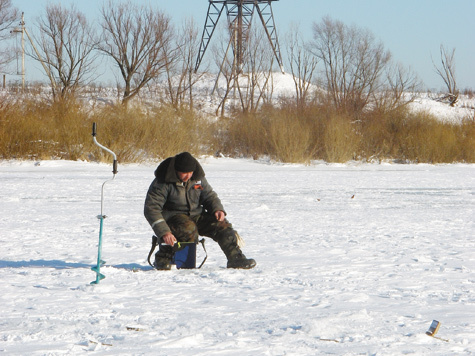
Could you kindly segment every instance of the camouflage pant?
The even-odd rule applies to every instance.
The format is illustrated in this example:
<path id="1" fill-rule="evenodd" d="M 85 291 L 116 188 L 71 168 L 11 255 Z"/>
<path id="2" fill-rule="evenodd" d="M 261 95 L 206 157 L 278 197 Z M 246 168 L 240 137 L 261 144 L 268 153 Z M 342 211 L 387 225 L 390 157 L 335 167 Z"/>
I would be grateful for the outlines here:
<path id="1" fill-rule="evenodd" d="M 183 214 L 176 215 L 168 219 L 167 223 L 170 228 L 172 233 L 179 242 L 198 242 L 199 235 L 209 237 L 216 241 L 222 233 L 229 233 L 233 231 L 231 223 L 225 219 L 224 221 L 217 221 L 214 215 L 205 213 L 193 217 Z"/>

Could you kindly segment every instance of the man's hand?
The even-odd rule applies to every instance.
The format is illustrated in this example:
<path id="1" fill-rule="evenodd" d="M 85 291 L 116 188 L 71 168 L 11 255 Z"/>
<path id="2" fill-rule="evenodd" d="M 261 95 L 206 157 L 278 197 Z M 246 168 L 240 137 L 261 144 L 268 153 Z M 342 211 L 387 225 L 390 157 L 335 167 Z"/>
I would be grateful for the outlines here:
<path id="1" fill-rule="evenodd" d="M 162 236 L 162 240 L 163 240 L 165 244 L 172 246 L 177 242 L 177 241 L 174 235 L 170 232 L 169 232 Z"/>
<path id="2" fill-rule="evenodd" d="M 215 212 L 215 216 L 217 220 L 218 221 L 224 221 L 225 217 L 225 213 L 222 211 L 217 211 Z"/>

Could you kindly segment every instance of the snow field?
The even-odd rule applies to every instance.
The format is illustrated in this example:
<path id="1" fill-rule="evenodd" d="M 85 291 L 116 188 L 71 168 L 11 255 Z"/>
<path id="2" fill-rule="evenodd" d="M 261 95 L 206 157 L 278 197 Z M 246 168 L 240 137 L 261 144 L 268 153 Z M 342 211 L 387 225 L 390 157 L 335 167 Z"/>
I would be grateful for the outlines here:
<path id="1" fill-rule="evenodd" d="M 225 258 L 216 243 L 207 238 L 208 259 L 201 270 L 175 270 L 160 273 L 150 269 L 146 261 L 153 233 L 142 215 L 145 193 L 153 178 L 154 165 L 120 165 L 117 178 L 105 186 L 103 253 L 107 265 L 100 270 L 107 276 L 99 285 L 90 285 L 96 276 L 89 268 L 96 264 L 101 184 L 112 176 L 110 165 L 59 161 L 0 163 L 1 198 L 0 219 L 0 279 L 2 283 L 0 331 L 0 353 L 11 355 L 252 355 L 468 355 L 475 353 L 475 276 L 474 247 L 475 165 L 324 164 L 316 161 L 312 166 L 275 164 L 269 162 L 207 157 L 200 159 L 210 183 L 218 193 L 234 226 L 246 241 L 245 254 L 257 260 L 257 268 L 248 271 L 227 270 Z M 433 318 L 442 322 L 438 335 L 448 342 L 425 335 Z M 198 246 L 198 262 L 204 256 Z"/>

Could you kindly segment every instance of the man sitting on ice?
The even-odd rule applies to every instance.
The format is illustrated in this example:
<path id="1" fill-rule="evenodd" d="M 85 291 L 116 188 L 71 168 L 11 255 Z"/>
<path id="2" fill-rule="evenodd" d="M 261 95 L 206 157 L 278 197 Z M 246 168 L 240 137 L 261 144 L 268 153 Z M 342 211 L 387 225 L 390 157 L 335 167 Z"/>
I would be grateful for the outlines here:
<path id="1" fill-rule="evenodd" d="M 247 259 L 242 252 L 238 244 L 241 239 L 229 221 L 225 218 L 226 214 L 219 198 L 205 178 L 205 172 L 197 160 L 187 151 L 162 161 L 155 171 L 155 178 L 148 190 L 145 202 L 144 215 L 155 233 L 166 245 L 161 245 L 160 250 L 156 253 L 154 267 L 159 270 L 170 270 L 174 252 L 172 246 L 178 242 L 197 242 L 199 235 L 209 237 L 218 243 L 228 260 L 226 267 L 248 269 L 253 268 L 256 264 L 255 259 Z"/>

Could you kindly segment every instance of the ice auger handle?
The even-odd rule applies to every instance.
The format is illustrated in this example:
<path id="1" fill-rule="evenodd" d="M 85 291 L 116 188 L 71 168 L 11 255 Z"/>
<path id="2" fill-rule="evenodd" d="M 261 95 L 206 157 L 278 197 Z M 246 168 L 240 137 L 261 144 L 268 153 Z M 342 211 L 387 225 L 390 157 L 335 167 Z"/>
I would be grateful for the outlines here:
<path id="1" fill-rule="evenodd" d="M 118 165 L 117 159 L 114 159 L 113 164 L 113 170 L 112 172 L 114 175 L 118 173 L 117 167 Z"/>
<path id="2" fill-rule="evenodd" d="M 92 128 L 92 134 L 94 143 L 99 147 L 109 153 L 113 156 L 113 169 L 112 174 L 113 172 L 114 176 L 118 173 L 117 167 L 118 167 L 117 157 L 115 153 L 113 151 L 97 142 L 96 136 L 97 126 L 95 122 L 94 121 Z"/>

